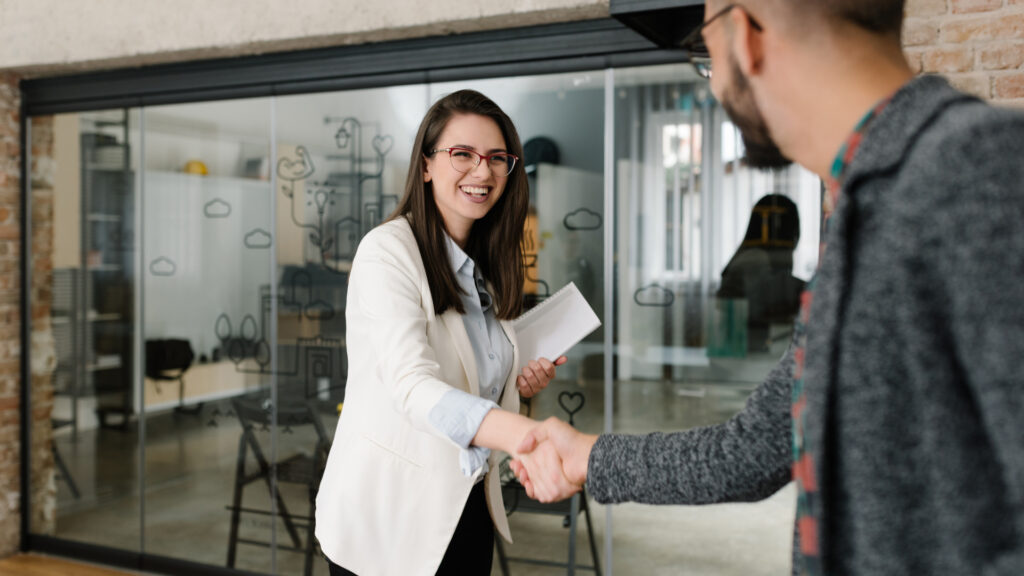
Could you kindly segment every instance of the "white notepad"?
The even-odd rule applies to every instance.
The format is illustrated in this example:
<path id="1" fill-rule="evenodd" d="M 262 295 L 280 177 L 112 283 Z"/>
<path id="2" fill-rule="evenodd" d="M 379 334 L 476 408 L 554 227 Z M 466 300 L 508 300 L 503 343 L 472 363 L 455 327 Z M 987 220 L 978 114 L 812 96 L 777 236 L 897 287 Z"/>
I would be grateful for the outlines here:
<path id="1" fill-rule="evenodd" d="M 602 324 L 595 313 L 573 282 L 571 282 L 518 318 L 513 323 L 520 350 L 520 370 L 531 360 L 542 357 L 554 361 Z"/>

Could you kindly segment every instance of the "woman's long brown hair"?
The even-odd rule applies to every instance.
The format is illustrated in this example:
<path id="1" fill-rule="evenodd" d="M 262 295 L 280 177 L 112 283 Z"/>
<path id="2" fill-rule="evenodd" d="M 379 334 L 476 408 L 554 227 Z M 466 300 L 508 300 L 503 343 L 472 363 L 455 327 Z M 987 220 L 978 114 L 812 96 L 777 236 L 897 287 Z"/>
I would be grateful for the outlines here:
<path id="1" fill-rule="evenodd" d="M 496 122 L 502 133 L 507 151 L 522 159 L 523 153 L 521 142 L 512 121 L 493 101 L 476 91 L 462 90 L 445 96 L 429 109 L 419 128 L 414 144 L 403 198 L 389 220 L 406 217 L 415 236 L 425 268 L 435 313 L 439 315 L 450 309 L 465 313 L 460 297 L 460 289 L 448 255 L 443 218 L 436 205 L 431 182 L 424 182 L 425 158 L 430 156 L 449 120 L 457 114 L 474 114 L 490 118 Z M 500 319 L 513 319 L 521 313 L 524 275 L 522 242 L 529 201 L 527 180 L 521 162 L 517 162 L 507 181 L 501 197 L 485 216 L 473 223 L 465 251 L 474 261 L 485 278 L 493 285 L 496 317 Z"/>

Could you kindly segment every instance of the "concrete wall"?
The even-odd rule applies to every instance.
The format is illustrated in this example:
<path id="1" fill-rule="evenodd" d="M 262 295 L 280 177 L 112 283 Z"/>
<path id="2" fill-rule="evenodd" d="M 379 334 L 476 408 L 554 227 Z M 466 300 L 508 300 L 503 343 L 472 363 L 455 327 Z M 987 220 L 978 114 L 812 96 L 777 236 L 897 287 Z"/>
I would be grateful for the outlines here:
<path id="1" fill-rule="evenodd" d="M 432 0 L 425 2 L 418 0 L 303 0 L 297 3 L 278 0 L 217 1 L 201 0 L 110 0 L 79 2 L 64 0 L 5 0 L 0 3 L 0 38 L 4 42 L 0 55 L 0 70 L 8 69 L 26 76 L 81 70 L 361 43 L 597 18 L 608 15 L 609 0 Z"/>

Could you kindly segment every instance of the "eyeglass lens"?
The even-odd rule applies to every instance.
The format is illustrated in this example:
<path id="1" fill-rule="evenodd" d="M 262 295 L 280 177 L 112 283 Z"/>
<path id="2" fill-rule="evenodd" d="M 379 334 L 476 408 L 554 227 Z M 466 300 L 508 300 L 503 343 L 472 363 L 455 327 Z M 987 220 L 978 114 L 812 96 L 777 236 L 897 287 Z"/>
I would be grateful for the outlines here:
<path id="1" fill-rule="evenodd" d="M 482 156 L 475 152 L 467 150 L 457 149 L 451 149 L 449 152 L 451 163 L 454 169 L 460 172 L 466 173 L 478 166 L 481 161 Z M 494 174 L 501 175 L 507 175 L 511 173 L 515 163 L 515 157 L 507 154 L 495 154 L 488 157 L 488 166 Z"/>

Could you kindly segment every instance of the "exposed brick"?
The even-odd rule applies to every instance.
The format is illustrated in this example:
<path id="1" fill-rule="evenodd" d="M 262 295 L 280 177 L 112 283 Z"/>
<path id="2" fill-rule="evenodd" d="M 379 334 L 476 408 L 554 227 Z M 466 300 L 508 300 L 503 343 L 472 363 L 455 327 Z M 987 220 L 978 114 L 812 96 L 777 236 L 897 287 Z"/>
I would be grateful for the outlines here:
<path id="1" fill-rule="evenodd" d="M 1003 0 L 951 0 L 952 13 L 957 14 L 981 12 L 985 12 L 1000 9 L 1003 5 Z"/>
<path id="2" fill-rule="evenodd" d="M 992 83 L 992 93 L 995 98 L 1004 99 L 1011 99 L 1024 98 L 1024 73 L 1014 73 L 995 76 Z"/>
<path id="3" fill-rule="evenodd" d="M 988 70 L 1000 70 L 1015 69 L 1024 66 L 1024 42 L 1014 42 L 995 45 L 985 47 L 978 50 L 978 64 L 981 69 Z"/>
<path id="4" fill-rule="evenodd" d="M 1024 13 L 1016 14 L 994 14 L 973 18 L 953 20 L 941 24 L 940 38 L 944 43 L 961 43 L 969 41 L 1008 39 L 1024 39 Z"/>
<path id="5" fill-rule="evenodd" d="M 935 72 L 940 73 L 961 72 L 970 71 L 973 63 L 971 48 L 967 47 L 952 47 L 950 48 L 934 48 L 925 50 L 922 56 L 923 72 Z"/>
<path id="6" fill-rule="evenodd" d="M 906 16 L 927 16 L 942 15 L 948 13 L 948 5 L 947 0 L 907 0 L 905 10 Z"/>
<path id="7" fill-rule="evenodd" d="M 905 46 L 918 46 L 934 44 L 937 40 L 939 35 L 939 25 L 938 20 L 932 19 L 925 19 L 914 18 L 905 20 L 903 30 L 903 42 Z"/>
<path id="8" fill-rule="evenodd" d="M 912 71 L 916 74 L 921 74 L 923 67 L 923 52 L 920 50 L 913 49 L 905 51 L 905 56 Z"/>

